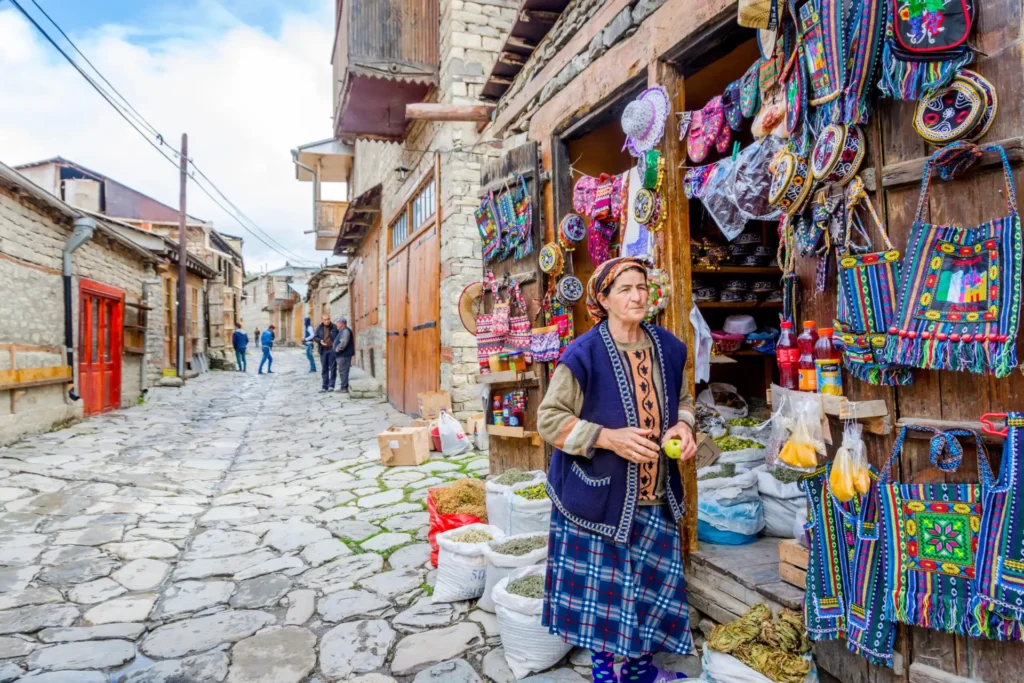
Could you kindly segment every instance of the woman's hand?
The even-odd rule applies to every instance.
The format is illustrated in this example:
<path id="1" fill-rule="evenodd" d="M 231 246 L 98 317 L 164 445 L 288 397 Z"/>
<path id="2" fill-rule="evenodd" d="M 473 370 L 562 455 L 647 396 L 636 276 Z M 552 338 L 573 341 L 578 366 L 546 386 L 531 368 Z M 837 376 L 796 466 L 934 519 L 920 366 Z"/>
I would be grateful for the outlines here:
<path id="1" fill-rule="evenodd" d="M 681 443 L 681 451 L 680 460 L 684 461 L 693 457 L 696 453 L 697 447 L 694 439 L 692 427 L 684 422 L 679 422 L 665 432 L 663 437 L 662 446 L 670 439 L 678 439 Z"/>
<path id="2" fill-rule="evenodd" d="M 640 464 L 654 462 L 659 458 L 659 448 L 650 430 L 630 427 L 618 429 L 602 428 L 595 445 L 598 448 L 610 450 L 628 461 Z"/>

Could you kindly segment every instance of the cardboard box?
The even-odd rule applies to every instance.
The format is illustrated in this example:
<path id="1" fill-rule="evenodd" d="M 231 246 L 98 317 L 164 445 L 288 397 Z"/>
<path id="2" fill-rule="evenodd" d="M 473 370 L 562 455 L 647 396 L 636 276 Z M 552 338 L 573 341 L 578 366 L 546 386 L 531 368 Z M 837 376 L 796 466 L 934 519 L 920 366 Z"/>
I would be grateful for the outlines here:
<path id="1" fill-rule="evenodd" d="M 429 459 L 430 447 L 429 428 L 420 426 L 400 427 L 392 426 L 378 435 L 378 441 L 382 466 L 413 466 L 421 464 Z"/>
<path id="2" fill-rule="evenodd" d="M 450 393 L 444 390 L 435 392 L 422 392 L 417 395 L 418 400 L 420 417 L 426 420 L 436 420 L 439 416 L 442 410 L 452 414 L 452 407 Z"/>
<path id="3" fill-rule="evenodd" d="M 440 450 L 438 441 L 433 438 L 433 432 L 437 426 L 437 420 L 414 419 L 410 422 L 410 426 L 415 427 L 426 427 L 431 438 L 429 440 L 430 450 L 436 452 Z"/>
<path id="4" fill-rule="evenodd" d="M 709 435 L 704 433 L 698 433 L 696 441 L 697 449 L 695 456 L 695 466 L 698 469 L 712 465 L 717 461 L 720 456 L 720 450 Z"/>

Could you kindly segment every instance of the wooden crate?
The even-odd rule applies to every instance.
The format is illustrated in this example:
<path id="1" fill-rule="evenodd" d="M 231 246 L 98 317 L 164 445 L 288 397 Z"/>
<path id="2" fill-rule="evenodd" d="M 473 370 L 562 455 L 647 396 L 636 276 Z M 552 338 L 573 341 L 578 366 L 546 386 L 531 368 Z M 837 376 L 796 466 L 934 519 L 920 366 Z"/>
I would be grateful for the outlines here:
<path id="1" fill-rule="evenodd" d="M 783 581 L 801 589 L 805 589 L 807 569 L 809 562 L 809 551 L 801 545 L 794 539 L 788 539 L 779 542 L 779 574 Z"/>

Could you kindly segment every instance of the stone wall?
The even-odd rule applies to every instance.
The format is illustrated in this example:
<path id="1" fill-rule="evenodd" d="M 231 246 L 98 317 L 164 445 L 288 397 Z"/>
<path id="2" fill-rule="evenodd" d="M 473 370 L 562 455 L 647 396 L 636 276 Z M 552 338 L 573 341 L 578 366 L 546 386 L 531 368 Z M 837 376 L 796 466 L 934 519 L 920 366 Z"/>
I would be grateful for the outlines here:
<path id="1" fill-rule="evenodd" d="M 71 221 L 63 216 L 55 216 L 0 190 L 0 322 L 0 346 L 15 345 L 15 361 L 18 368 L 59 366 L 64 364 L 64 316 L 63 283 L 61 273 L 63 247 L 72 231 Z M 83 277 L 123 290 L 127 302 L 142 302 L 142 280 L 153 272 L 140 256 L 97 231 L 92 239 L 74 253 L 72 286 L 73 322 L 77 345 L 79 325 L 79 283 Z M 65 421 L 82 417 L 82 403 L 67 401 L 63 385 L 28 389 L 17 401 L 17 413 L 11 414 L 9 392 L 0 392 L 0 444 L 8 443 L 24 434 L 46 430 Z M 125 354 L 122 359 L 121 407 L 133 405 L 141 393 L 140 370 L 141 356 Z M 0 353 L 0 369 L 11 369 L 10 353 Z"/>
<path id="2" fill-rule="evenodd" d="M 244 300 L 241 304 L 241 322 L 244 329 L 251 335 L 256 328 L 263 330 L 267 328 L 270 323 L 270 317 L 268 312 L 263 310 L 267 304 L 266 276 L 261 276 L 245 282 L 243 288 Z"/>
<path id="3" fill-rule="evenodd" d="M 440 237 L 440 286 L 441 388 L 452 392 L 454 410 L 461 416 L 478 409 L 476 386 L 469 377 L 475 372 L 476 339 L 464 331 L 458 317 L 458 297 L 466 285 L 482 276 L 481 250 L 473 213 L 478 204 L 480 170 L 484 159 L 500 154 L 500 150 L 481 142 L 474 123 L 414 121 L 403 144 L 357 140 L 353 178 L 353 196 L 357 196 L 377 183 L 382 183 L 382 215 L 385 222 L 395 215 L 403 200 L 433 170 L 436 152 L 440 154 L 441 180 L 438 190 L 442 209 Z M 452 103 L 475 103 L 515 17 L 517 0 L 487 0 L 481 3 L 464 0 L 440 0 L 440 86 L 429 101 Z M 383 225 L 379 267 L 380 327 L 358 332 L 357 343 L 363 348 L 385 345 L 387 269 L 388 225 Z M 383 381 L 386 376 L 386 358 L 374 359 L 376 376 Z M 395 169 L 401 166 L 410 170 L 403 181 Z M 369 371 L 365 358 L 359 365 Z"/>

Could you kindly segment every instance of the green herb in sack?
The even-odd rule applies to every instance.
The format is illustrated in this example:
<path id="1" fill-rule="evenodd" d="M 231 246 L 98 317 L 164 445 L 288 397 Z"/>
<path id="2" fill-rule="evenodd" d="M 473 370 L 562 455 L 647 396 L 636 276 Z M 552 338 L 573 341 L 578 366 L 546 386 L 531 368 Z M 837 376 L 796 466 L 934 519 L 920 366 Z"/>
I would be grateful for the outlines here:
<path id="1" fill-rule="evenodd" d="M 506 589 L 508 593 L 528 598 L 536 599 L 540 599 L 544 597 L 544 577 L 540 575 L 530 574 L 509 582 Z"/>
<path id="2" fill-rule="evenodd" d="M 736 468 L 735 464 L 731 463 L 723 463 L 718 471 L 707 473 L 698 477 L 698 481 L 705 481 L 717 478 L 727 478 L 735 476 Z"/>
<path id="3" fill-rule="evenodd" d="M 740 418 L 735 418 L 728 420 L 728 426 L 745 427 L 758 427 L 762 422 L 752 417 L 744 417 Z"/>
<path id="4" fill-rule="evenodd" d="M 782 483 L 793 483 L 799 481 L 805 473 L 803 472 L 786 467 L 777 467 L 769 473 L 777 480 Z"/>
<path id="5" fill-rule="evenodd" d="M 523 471 L 517 468 L 511 468 L 495 479 L 494 482 L 499 485 L 508 486 L 533 480 L 534 475 Z"/>
<path id="6" fill-rule="evenodd" d="M 548 499 L 548 495 L 546 490 L 546 486 L 544 483 L 540 483 L 533 486 L 516 490 L 516 494 L 529 500 L 539 500 Z"/>
<path id="7" fill-rule="evenodd" d="M 545 547 L 548 543 L 548 539 L 547 535 L 539 535 L 508 540 L 493 549 L 498 554 L 510 556 L 523 556 L 535 550 Z"/>
<path id="8" fill-rule="evenodd" d="M 449 537 L 449 540 L 460 543 L 468 543 L 472 544 L 486 542 L 494 540 L 492 535 L 485 531 L 477 529 L 472 529 L 454 534 Z"/>
<path id="9" fill-rule="evenodd" d="M 713 440 L 714 442 L 722 452 L 729 452 L 748 449 L 763 449 L 764 445 L 758 442 L 752 440 L 739 437 L 729 436 L 724 436 Z"/>

